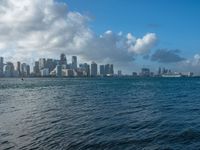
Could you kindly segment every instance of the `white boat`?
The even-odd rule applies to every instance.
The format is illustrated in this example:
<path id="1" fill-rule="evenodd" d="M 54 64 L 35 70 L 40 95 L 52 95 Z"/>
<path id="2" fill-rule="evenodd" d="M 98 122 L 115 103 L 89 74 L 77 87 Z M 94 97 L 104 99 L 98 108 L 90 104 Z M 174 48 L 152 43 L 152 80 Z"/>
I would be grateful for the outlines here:
<path id="1" fill-rule="evenodd" d="M 183 76 L 180 74 L 163 74 L 162 77 L 169 78 L 178 78 Z"/>

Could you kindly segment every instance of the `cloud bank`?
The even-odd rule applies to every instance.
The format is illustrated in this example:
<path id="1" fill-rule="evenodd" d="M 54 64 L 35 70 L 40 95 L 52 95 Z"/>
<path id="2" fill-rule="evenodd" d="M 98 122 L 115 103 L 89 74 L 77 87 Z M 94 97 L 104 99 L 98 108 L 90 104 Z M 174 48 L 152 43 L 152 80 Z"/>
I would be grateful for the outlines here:
<path id="1" fill-rule="evenodd" d="M 89 27 L 90 18 L 81 14 L 78 12 L 73 12 L 69 11 L 67 6 L 65 3 L 57 2 L 53 0 L 19 0 L 21 1 L 13 0 L 0 0 L 0 7 L 0 52 L 2 56 L 19 60 L 29 60 L 30 58 L 49 57 L 53 57 L 58 56 L 61 52 L 70 55 L 79 55 L 88 60 L 94 60 L 99 61 L 103 60 L 118 61 L 124 61 L 122 62 L 132 61 L 136 55 L 143 55 L 148 53 L 150 49 L 152 49 L 156 43 L 157 37 L 155 33 L 148 33 L 140 38 L 136 38 L 130 33 L 126 34 L 118 33 L 114 33 L 111 31 L 107 31 L 101 35 L 97 35 Z"/>
<path id="2" fill-rule="evenodd" d="M 151 60 L 154 61 L 156 61 L 160 63 L 173 63 L 180 62 L 185 60 L 187 60 L 179 55 L 180 51 L 181 50 L 175 49 L 177 50 L 160 49 L 159 49 L 157 50 L 156 50 L 154 54 L 151 56 Z"/>

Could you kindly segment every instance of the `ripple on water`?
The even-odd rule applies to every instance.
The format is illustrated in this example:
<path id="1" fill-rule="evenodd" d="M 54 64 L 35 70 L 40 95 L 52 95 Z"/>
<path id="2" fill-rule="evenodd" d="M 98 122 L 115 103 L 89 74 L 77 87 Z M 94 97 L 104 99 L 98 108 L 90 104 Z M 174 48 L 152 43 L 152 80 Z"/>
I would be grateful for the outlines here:
<path id="1" fill-rule="evenodd" d="M 139 79 L 123 78 L 115 79 L 111 78 L 99 79 L 50 79 L 26 79 L 22 84 L 21 80 L 11 79 L 0 80 L 0 150 L 13 150 L 18 149 L 22 150 L 33 149 L 50 149 L 54 150 L 63 149 L 107 149 L 142 150 L 179 149 L 198 149 L 200 146 L 200 133 L 199 128 L 200 120 L 199 116 L 200 112 L 200 103 L 199 99 L 200 95 L 199 88 L 199 78 L 183 79 L 158 79 L 160 78 L 150 79 L 141 78 Z"/>

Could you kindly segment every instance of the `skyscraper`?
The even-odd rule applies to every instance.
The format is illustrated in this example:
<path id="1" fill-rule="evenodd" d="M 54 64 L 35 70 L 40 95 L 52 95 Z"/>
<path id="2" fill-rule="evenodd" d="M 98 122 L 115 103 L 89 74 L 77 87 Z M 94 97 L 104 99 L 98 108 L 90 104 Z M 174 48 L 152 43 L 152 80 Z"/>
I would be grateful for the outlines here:
<path id="1" fill-rule="evenodd" d="M 40 61 L 36 61 L 35 64 L 33 71 L 34 71 L 35 76 L 39 76 L 40 75 L 39 62 Z"/>
<path id="2" fill-rule="evenodd" d="M 7 62 L 5 69 L 5 76 L 8 77 L 13 77 L 14 75 L 14 66 L 12 62 Z"/>
<path id="3" fill-rule="evenodd" d="M 110 64 L 110 74 L 113 75 L 114 75 L 114 68 L 113 64 Z"/>
<path id="4" fill-rule="evenodd" d="M 46 67 L 44 67 L 49 69 L 49 73 L 54 70 L 52 69 L 55 69 L 56 65 L 53 60 L 54 59 L 47 59 L 46 63 Z"/>
<path id="5" fill-rule="evenodd" d="M 21 62 L 18 61 L 17 64 L 17 71 L 19 76 L 21 76 Z"/>
<path id="6" fill-rule="evenodd" d="M 82 71 L 84 76 L 88 76 L 89 78 L 90 74 L 90 65 L 86 63 L 82 64 L 79 65 L 79 66 L 81 70 Z"/>
<path id="7" fill-rule="evenodd" d="M 94 62 L 92 62 L 91 65 L 91 76 L 93 77 L 97 76 L 97 64 Z"/>
<path id="8" fill-rule="evenodd" d="M 62 65 L 57 65 L 56 68 L 56 75 L 57 77 L 61 77 L 62 75 Z"/>
<path id="9" fill-rule="evenodd" d="M 4 58 L 2 57 L 0 57 L 0 77 L 4 76 L 3 75 L 3 73 L 4 69 L 3 71 L 4 65 Z"/>
<path id="10" fill-rule="evenodd" d="M 67 59 L 65 54 L 63 52 L 60 56 L 60 65 L 67 65 Z"/>
<path id="11" fill-rule="evenodd" d="M 150 77 L 151 76 L 150 69 L 148 68 L 142 68 L 141 71 L 140 76 L 145 77 Z"/>
<path id="12" fill-rule="evenodd" d="M 24 77 L 28 76 L 27 75 L 27 64 L 26 63 L 22 63 L 21 66 L 21 75 Z"/>
<path id="13" fill-rule="evenodd" d="M 77 56 L 72 56 L 72 69 L 77 69 Z"/>
<path id="14" fill-rule="evenodd" d="M 105 75 L 111 76 L 109 75 L 114 75 L 114 68 L 113 64 L 106 64 L 105 67 Z"/>
<path id="15" fill-rule="evenodd" d="M 105 76 L 105 65 L 100 65 L 100 74 L 101 76 Z"/>
<path id="16" fill-rule="evenodd" d="M 27 76 L 30 76 L 30 66 L 28 65 L 26 65 L 26 72 Z"/>
<path id="17" fill-rule="evenodd" d="M 39 61 L 39 70 L 44 69 L 46 64 L 46 59 L 44 58 L 40 58 Z"/>
<path id="18" fill-rule="evenodd" d="M 122 71 L 120 70 L 118 70 L 118 76 L 122 76 Z"/>

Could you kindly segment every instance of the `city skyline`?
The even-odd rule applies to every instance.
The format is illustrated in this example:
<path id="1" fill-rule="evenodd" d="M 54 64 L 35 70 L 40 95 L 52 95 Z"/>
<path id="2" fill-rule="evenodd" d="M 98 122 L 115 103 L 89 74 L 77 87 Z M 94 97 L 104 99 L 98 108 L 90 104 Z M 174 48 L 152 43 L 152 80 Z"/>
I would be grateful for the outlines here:
<path id="1" fill-rule="evenodd" d="M 4 62 L 4 58 L 0 56 L 0 77 L 55 77 L 117 77 L 127 76 L 138 77 L 193 77 L 195 73 L 191 72 L 181 72 L 173 71 L 170 69 L 166 69 L 164 66 L 163 68 L 159 67 L 157 71 L 155 72 L 148 68 L 143 67 L 139 72 L 133 70 L 131 74 L 125 74 L 124 75 L 123 70 L 115 70 L 113 64 L 97 64 L 94 60 L 90 63 L 79 63 L 78 61 L 78 57 L 76 56 L 71 56 L 71 62 L 69 61 L 67 56 L 63 53 L 61 53 L 59 59 L 47 58 L 40 58 L 36 61 L 35 61 L 33 67 L 28 64 L 23 62 L 17 61 L 16 65 L 12 62 L 8 61 L 9 62 Z"/>
<path id="2" fill-rule="evenodd" d="M 196 0 L 190 1 L 161 1 L 157 0 L 155 1 L 137 0 L 133 1 L 129 0 L 125 2 L 121 0 L 117 2 L 113 0 L 108 1 L 104 0 L 100 2 L 89 0 L 84 1 L 78 0 L 68 1 L 70 0 L 47 0 L 43 1 L 39 0 L 22 0 L 20 1 L 10 0 L 0 2 L 0 14 L 1 20 L 0 33 L 0 49 L 1 55 L 8 61 L 14 62 L 16 60 L 32 64 L 39 58 L 47 57 L 51 58 L 55 58 L 58 53 L 64 53 L 69 56 L 75 55 L 79 57 L 81 62 L 90 62 L 94 61 L 99 64 L 114 63 L 117 70 L 124 70 L 124 73 L 131 74 L 133 70 L 139 71 L 142 67 L 151 68 L 155 72 L 159 66 L 164 66 L 180 72 L 187 71 L 191 71 L 200 76 L 200 46 L 198 41 L 200 33 L 198 29 L 200 22 L 196 17 L 200 14 L 199 8 L 200 2 Z M 113 9 L 109 9 L 111 5 Z"/>

